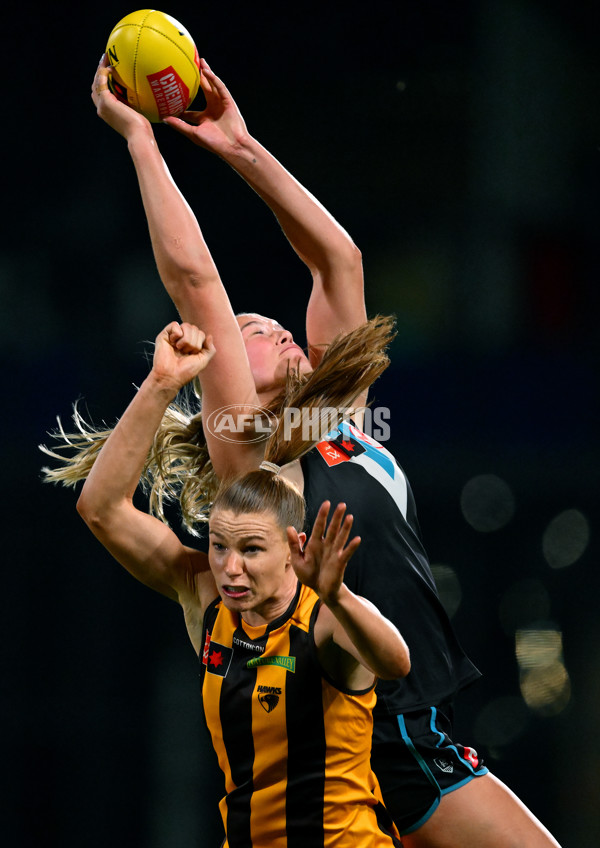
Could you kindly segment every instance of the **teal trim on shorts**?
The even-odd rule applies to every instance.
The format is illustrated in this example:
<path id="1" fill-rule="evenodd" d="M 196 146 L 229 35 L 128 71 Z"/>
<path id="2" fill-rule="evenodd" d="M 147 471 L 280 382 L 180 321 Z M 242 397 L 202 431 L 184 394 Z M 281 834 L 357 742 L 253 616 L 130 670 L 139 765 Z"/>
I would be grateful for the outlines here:
<path id="1" fill-rule="evenodd" d="M 415 758 L 433 786 L 439 789 L 439 785 L 425 761 L 416 749 L 410 737 L 407 732 L 405 723 L 403 714 L 401 714 L 397 716 L 401 734 L 403 740 Z"/>
<path id="2" fill-rule="evenodd" d="M 476 769 L 469 760 L 462 756 L 455 745 L 453 744 L 444 747 L 454 751 L 459 759 L 470 769 L 474 776 L 482 776 L 488 773 L 489 769 L 485 766 L 480 766 Z M 436 747 L 440 748 L 444 740 L 444 734 L 438 730 L 435 724 L 437 713 L 437 707 L 431 707 L 431 716 L 430 727 L 431 731 L 439 737 Z M 466 777 L 466 779 L 442 791 L 442 795 L 459 788 L 471 779 Z"/>
<path id="3" fill-rule="evenodd" d="M 477 777 L 483 776 L 488 771 L 485 767 L 485 771 L 477 772 L 472 775 L 468 776 L 461 781 L 440 791 L 442 796 L 443 796 L 452 792 L 455 790 L 460 788 L 470 782 Z"/>
<path id="4" fill-rule="evenodd" d="M 403 715 L 397 716 L 401 736 L 407 747 L 411 752 L 424 773 L 439 795 L 434 801 L 431 806 L 421 818 L 408 829 L 402 831 L 401 836 L 413 832 L 423 825 L 431 816 L 435 811 L 439 805 L 441 798 L 441 791 L 438 783 L 425 761 L 414 746 L 412 741 L 407 732 Z"/>
<path id="5" fill-rule="evenodd" d="M 477 777 L 482 776 L 488 773 L 487 767 L 483 766 L 475 769 L 470 762 L 461 756 L 455 745 L 445 746 L 454 751 L 461 761 L 468 766 L 472 773 L 462 780 L 451 786 L 442 789 L 424 759 L 416 749 L 407 731 L 403 715 L 399 714 L 397 718 L 402 739 L 414 757 L 423 772 L 436 791 L 438 796 L 420 819 L 408 828 L 401 832 L 401 836 L 413 833 L 426 823 L 438 807 L 442 797 L 465 785 Z M 445 736 L 434 726 L 437 713 L 436 707 L 431 707 L 430 730 L 440 738 L 436 746 L 440 748 Z"/>

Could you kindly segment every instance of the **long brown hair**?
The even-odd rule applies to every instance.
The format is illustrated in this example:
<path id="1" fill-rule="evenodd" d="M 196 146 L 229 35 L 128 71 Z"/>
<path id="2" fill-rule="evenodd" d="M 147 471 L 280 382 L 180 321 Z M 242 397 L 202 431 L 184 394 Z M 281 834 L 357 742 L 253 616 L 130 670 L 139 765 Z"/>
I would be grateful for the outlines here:
<path id="1" fill-rule="evenodd" d="M 350 332 L 339 336 L 329 345 L 317 367 L 310 374 L 289 373 L 286 388 L 269 405 L 269 411 L 277 417 L 278 425 L 266 442 L 264 458 L 281 466 L 303 456 L 319 439 L 318 431 L 308 440 L 299 426 L 286 433 L 284 409 L 317 410 L 322 417 L 321 436 L 342 419 L 358 396 L 364 393 L 389 365 L 387 349 L 394 336 L 394 319 L 389 316 L 377 316 Z M 142 489 L 149 497 L 149 511 L 166 523 L 165 504 L 178 501 L 183 524 L 190 533 L 197 535 L 196 525 L 207 521 L 210 506 L 217 494 L 219 482 L 211 463 L 202 427 L 201 400 L 198 384 L 196 380 L 182 391 L 166 411 L 147 457 L 140 481 Z M 50 434 L 58 444 L 53 450 L 40 444 L 41 451 L 60 463 L 56 468 L 43 467 L 43 480 L 72 487 L 85 478 L 112 429 L 98 429 L 85 421 L 75 405 L 73 416 L 76 432 L 66 433 L 59 421 L 59 429 Z M 327 411 L 335 410 L 335 422 Z"/>

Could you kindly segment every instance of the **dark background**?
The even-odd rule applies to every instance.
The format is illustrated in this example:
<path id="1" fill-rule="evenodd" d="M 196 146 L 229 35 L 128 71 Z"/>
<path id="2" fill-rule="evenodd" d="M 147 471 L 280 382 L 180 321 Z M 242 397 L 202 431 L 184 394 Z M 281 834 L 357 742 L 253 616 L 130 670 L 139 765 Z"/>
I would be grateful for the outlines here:
<path id="1" fill-rule="evenodd" d="M 425 540 L 460 639 L 485 676 L 458 700 L 457 739 L 473 746 L 568 848 L 600 845 L 597 709 L 600 687 L 597 554 L 598 512 L 598 194 L 600 187 L 600 79 L 595 4 L 539 0 L 450 3 L 368 2 L 173 4 L 162 8 L 182 21 L 215 71 L 228 83 L 253 133 L 343 222 L 363 252 L 369 313 L 394 312 L 400 325 L 391 367 L 374 389 L 375 402 L 391 409 L 392 448 L 412 480 Z M 104 553 L 75 514 L 75 493 L 40 484 L 41 455 L 35 447 L 80 396 L 94 421 L 114 421 L 147 371 L 146 344 L 175 314 L 156 274 L 136 182 L 124 141 L 98 119 L 88 96 L 93 73 L 112 25 L 134 8 L 106 1 L 102 6 L 18 7 L 6 32 L 3 137 L 4 220 L 0 245 L 0 282 L 4 318 L 0 340 L 5 390 L 2 441 L 4 549 L 2 672 L 6 844 L 18 846 L 185 848 L 218 845 L 218 777 L 201 731 L 196 662 L 177 607 L 137 584 Z M 195 209 L 237 310 L 259 311 L 283 319 L 300 338 L 310 281 L 264 205 L 225 164 L 160 125 L 155 133 L 174 176 Z M 533 647 L 516 657 L 515 644 L 524 631 Z M 547 639 L 561 640 L 548 660 Z"/>

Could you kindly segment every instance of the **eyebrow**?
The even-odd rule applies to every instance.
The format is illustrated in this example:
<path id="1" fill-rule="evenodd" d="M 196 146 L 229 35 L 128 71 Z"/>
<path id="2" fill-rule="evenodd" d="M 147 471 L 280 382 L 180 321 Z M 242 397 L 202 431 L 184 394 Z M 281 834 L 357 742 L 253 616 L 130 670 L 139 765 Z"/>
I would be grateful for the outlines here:
<path id="1" fill-rule="evenodd" d="M 267 322 L 253 319 L 253 320 L 247 322 L 239 328 L 241 332 L 247 327 L 254 324 L 261 326 L 267 326 Z M 275 327 L 279 329 L 284 329 L 278 322 L 274 322 Z"/>
<path id="2" fill-rule="evenodd" d="M 260 324 L 262 323 L 256 320 L 251 320 L 240 327 L 240 331 L 253 324 Z"/>

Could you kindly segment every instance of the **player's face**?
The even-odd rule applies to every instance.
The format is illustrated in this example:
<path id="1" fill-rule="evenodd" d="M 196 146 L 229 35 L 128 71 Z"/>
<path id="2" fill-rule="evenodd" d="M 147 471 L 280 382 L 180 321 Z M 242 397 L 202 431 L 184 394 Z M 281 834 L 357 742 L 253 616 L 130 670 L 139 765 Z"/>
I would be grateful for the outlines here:
<path id="1" fill-rule="evenodd" d="M 298 369 L 302 375 L 312 370 L 308 359 L 300 346 L 295 343 L 291 333 L 285 329 L 276 321 L 257 314 L 239 315 L 237 319 L 241 330 L 257 391 L 261 393 L 280 389 L 284 386 L 289 369 Z"/>
<path id="2" fill-rule="evenodd" d="M 220 595 L 226 607 L 241 614 L 245 621 L 252 625 L 259 625 L 274 620 L 286 610 L 294 595 L 297 583 L 290 559 L 290 551 L 285 531 L 279 526 L 273 512 L 235 513 L 226 509 L 217 508 L 210 516 L 209 527 L 209 563 Z"/>

